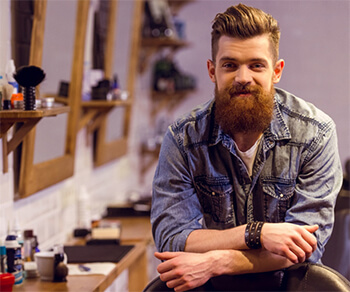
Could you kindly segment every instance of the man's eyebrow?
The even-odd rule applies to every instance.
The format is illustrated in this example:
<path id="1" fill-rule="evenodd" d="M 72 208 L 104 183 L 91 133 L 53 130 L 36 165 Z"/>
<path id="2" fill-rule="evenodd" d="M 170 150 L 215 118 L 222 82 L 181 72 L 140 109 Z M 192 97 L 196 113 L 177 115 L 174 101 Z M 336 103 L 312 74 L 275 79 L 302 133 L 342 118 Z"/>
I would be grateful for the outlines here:
<path id="1" fill-rule="evenodd" d="M 268 60 L 267 60 L 263 58 L 254 58 L 249 61 L 254 62 L 268 63 Z"/>
<path id="2" fill-rule="evenodd" d="M 228 61 L 237 62 L 239 63 L 240 62 L 237 58 L 226 56 L 224 56 L 220 58 L 219 62 L 223 62 Z M 253 59 L 249 59 L 248 62 L 255 62 L 268 63 L 268 60 L 267 60 L 263 58 L 251 58 Z"/>
<path id="3" fill-rule="evenodd" d="M 230 61 L 237 62 L 239 61 L 235 58 L 226 56 L 222 56 L 224 57 L 221 57 L 219 61 L 221 62 L 226 61 Z"/>

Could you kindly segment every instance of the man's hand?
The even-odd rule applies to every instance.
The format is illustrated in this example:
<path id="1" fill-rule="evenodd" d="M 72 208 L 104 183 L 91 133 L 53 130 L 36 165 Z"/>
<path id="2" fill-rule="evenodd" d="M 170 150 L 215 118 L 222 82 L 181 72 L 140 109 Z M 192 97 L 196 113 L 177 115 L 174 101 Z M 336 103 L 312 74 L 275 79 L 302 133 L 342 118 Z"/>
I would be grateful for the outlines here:
<path id="1" fill-rule="evenodd" d="M 174 252 L 164 252 L 162 253 L 156 252 L 155 256 L 164 262 L 158 265 L 157 271 L 160 273 L 160 279 L 165 282 L 169 288 L 174 288 L 175 291 L 184 291 L 196 288 L 204 284 L 213 276 L 213 262 L 215 262 L 211 256 L 211 252 L 203 253 Z"/>
<path id="2" fill-rule="evenodd" d="M 312 252 L 316 250 L 317 246 L 317 241 L 313 233 L 318 229 L 318 225 L 308 226 L 300 226 L 289 223 L 264 223 L 261 234 L 261 245 L 267 250 L 271 252 L 285 257 L 294 263 L 301 263 L 311 256 Z"/>

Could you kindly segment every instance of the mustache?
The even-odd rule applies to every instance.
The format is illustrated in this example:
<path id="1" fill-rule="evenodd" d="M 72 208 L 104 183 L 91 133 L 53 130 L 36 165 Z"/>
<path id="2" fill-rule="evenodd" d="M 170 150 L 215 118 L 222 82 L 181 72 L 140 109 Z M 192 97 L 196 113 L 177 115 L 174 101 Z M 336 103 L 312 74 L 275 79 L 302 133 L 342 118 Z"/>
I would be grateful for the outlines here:
<path id="1" fill-rule="evenodd" d="M 260 86 L 256 85 L 252 85 L 246 84 L 247 85 L 238 84 L 237 85 L 229 87 L 227 91 L 227 93 L 231 96 L 235 96 L 241 94 L 257 94 L 261 93 L 262 90 Z"/>

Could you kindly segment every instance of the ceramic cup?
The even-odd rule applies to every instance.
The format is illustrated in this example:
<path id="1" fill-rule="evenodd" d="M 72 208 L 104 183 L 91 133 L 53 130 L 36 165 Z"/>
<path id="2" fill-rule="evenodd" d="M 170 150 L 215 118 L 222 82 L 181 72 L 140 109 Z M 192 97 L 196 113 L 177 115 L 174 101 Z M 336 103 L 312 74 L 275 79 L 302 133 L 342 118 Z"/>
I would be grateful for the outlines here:
<path id="1" fill-rule="evenodd" d="M 37 269 L 40 275 L 41 280 L 46 281 L 53 281 L 54 275 L 54 252 L 52 251 L 41 251 L 43 252 L 38 252 L 34 254 L 35 261 L 37 265 Z M 67 256 L 65 253 L 64 258 L 64 263 L 67 263 Z"/>

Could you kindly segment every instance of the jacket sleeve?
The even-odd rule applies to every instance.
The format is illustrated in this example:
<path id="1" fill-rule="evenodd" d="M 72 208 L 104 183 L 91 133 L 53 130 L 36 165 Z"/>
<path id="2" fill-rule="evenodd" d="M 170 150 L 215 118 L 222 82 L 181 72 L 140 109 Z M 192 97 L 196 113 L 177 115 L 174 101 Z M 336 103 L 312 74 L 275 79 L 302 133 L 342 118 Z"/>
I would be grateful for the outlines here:
<path id="1" fill-rule="evenodd" d="M 202 216 L 201 209 L 192 181 L 188 168 L 187 161 L 184 153 L 181 149 L 176 140 L 170 127 L 166 133 L 162 144 L 158 163 L 153 182 L 153 187 L 151 217 L 152 231 L 156 246 L 159 251 L 184 251 L 186 240 L 188 236 L 193 230 L 202 228 L 201 220 Z"/>
<path id="2" fill-rule="evenodd" d="M 332 121 L 328 124 L 328 128 L 320 132 L 318 136 L 312 141 L 307 150 L 303 160 L 300 172 L 297 178 L 294 199 L 292 206 L 287 212 L 285 221 L 301 225 L 308 225 L 319 224 L 319 229 L 315 234 L 317 238 L 318 245 L 316 250 L 308 260 L 312 262 L 319 262 L 322 256 L 327 242 L 331 235 L 334 223 L 334 210 L 336 199 L 341 187 L 342 181 L 342 168 L 338 152 L 337 137 L 334 123 Z"/>

